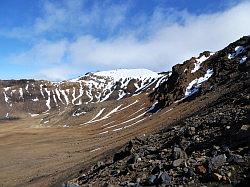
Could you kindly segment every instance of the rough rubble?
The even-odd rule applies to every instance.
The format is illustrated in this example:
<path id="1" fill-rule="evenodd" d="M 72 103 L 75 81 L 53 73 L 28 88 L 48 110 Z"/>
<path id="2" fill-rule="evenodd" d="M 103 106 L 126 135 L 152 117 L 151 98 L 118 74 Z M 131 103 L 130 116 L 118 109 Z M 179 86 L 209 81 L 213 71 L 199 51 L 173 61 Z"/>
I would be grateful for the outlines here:
<path id="1" fill-rule="evenodd" d="M 130 141 L 118 151 L 114 155 L 98 162 L 76 179 L 68 183 L 83 186 L 167 186 L 183 185 L 192 186 L 216 186 L 220 185 L 231 186 L 247 186 L 250 178 L 249 174 L 250 154 L 249 150 L 250 134 L 250 109 L 249 105 L 250 97 L 250 91 L 249 87 L 245 87 L 241 93 L 237 92 L 228 94 L 198 113 L 191 116 L 180 122 L 147 137 L 139 137 Z"/>

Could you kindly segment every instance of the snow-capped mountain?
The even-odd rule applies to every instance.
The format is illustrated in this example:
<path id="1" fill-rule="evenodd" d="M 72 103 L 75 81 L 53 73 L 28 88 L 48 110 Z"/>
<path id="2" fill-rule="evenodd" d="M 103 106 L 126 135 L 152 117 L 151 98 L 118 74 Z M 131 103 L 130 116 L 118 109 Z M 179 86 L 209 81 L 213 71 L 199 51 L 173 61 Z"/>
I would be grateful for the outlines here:
<path id="1" fill-rule="evenodd" d="M 161 74 L 145 69 L 116 69 L 118 70 L 96 72 L 88 74 L 79 78 L 56 83 L 42 80 L 20 80 L 0 81 L 0 93 L 3 97 L 0 97 L 1 109 L 1 115 L 12 114 L 10 113 L 19 110 L 25 112 L 38 114 L 44 112 L 61 108 L 72 105 L 82 105 L 90 103 L 96 103 L 111 100 L 119 100 L 131 96 L 147 92 L 154 89 L 169 76 L 167 75 Z"/>

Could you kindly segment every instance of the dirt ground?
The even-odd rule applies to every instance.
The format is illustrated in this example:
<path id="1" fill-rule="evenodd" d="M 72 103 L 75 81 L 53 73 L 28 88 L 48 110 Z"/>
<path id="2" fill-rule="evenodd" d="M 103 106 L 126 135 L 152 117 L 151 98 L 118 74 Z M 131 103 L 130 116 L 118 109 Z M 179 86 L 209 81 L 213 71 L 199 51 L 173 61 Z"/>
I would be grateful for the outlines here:
<path id="1" fill-rule="evenodd" d="M 96 135 L 95 131 L 93 127 L 87 128 L 31 128 L 29 124 L 34 124 L 38 121 L 31 119 L 33 120 L 24 120 L 13 122 L 0 123 L 0 186 L 51 186 L 58 185 L 74 174 L 78 172 L 82 166 L 95 160 L 107 150 L 122 144 L 131 136 L 129 132 L 124 134 L 123 136 L 116 136 L 121 133 L 115 133 L 109 137 Z"/>
<path id="2" fill-rule="evenodd" d="M 105 134 L 98 134 L 103 131 L 101 123 L 87 126 L 75 126 L 71 128 L 51 128 L 53 127 L 42 128 L 34 127 L 42 120 L 38 117 L 6 122 L 0 121 L 0 186 L 61 186 L 64 181 L 74 177 L 79 173 L 80 169 L 85 168 L 91 163 L 110 153 L 114 152 L 114 148 L 121 146 L 130 139 L 139 136 L 150 134 L 157 129 L 167 126 L 200 109 L 218 98 L 217 96 L 212 93 L 201 97 L 193 102 L 182 103 L 177 106 L 168 107 L 161 111 L 148 117 L 145 121 L 141 122 L 130 128 L 127 128 L 120 131 L 112 132 Z M 204 98 L 210 97 L 209 101 Z M 114 117 L 119 119 L 119 116 Z M 107 119 L 111 121 L 112 119 Z"/>

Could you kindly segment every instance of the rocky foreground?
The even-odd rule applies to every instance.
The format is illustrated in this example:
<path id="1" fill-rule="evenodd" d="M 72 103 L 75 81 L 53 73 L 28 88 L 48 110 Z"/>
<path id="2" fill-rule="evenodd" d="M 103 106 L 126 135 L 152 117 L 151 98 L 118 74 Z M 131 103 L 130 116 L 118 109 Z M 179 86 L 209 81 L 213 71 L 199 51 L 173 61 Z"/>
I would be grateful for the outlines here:
<path id="1" fill-rule="evenodd" d="M 215 102 L 210 104 L 207 108 L 159 132 L 146 137 L 139 137 L 130 141 L 111 157 L 98 162 L 87 171 L 82 171 L 81 176 L 67 184 L 76 184 L 82 186 L 158 186 L 177 185 L 200 186 L 204 185 L 209 186 L 217 186 L 221 184 L 228 186 L 249 186 L 249 174 L 250 154 L 249 150 L 250 134 L 249 129 L 250 123 L 250 88 L 248 83 L 242 89 L 234 93 L 227 94 Z"/>
<path id="2" fill-rule="evenodd" d="M 148 136 L 144 136 L 133 139 L 125 145 L 120 150 L 98 162 L 90 168 L 81 170 L 78 177 L 64 185 L 67 186 L 169 186 L 245 186 L 249 186 L 250 176 L 249 168 L 250 164 L 250 153 L 249 149 L 250 137 L 250 89 L 249 78 L 248 76 L 243 79 L 238 81 L 234 86 L 226 85 L 225 89 L 231 88 L 226 94 L 220 96 L 218 100 L 211 103 L 199 111 L 159 131 Z"/>

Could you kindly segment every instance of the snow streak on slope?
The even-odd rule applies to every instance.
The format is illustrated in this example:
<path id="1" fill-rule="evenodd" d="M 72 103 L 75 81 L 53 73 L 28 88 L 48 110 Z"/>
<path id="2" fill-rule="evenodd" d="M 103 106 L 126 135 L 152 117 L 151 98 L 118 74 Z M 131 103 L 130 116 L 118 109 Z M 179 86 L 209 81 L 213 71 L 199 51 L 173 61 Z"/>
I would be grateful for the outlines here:
<path id="1" fill-rule="evenodd" d="M 36 102 L 38 105 L 31 105 L 28 107 L 33 107 L 31 110 L 36 113 L 39 113 L 49 111 L 53 109 L 59 109 L 63 106 L 65 107 L 72 105 L 80 105 L 92 103 L 102 102 L 110 100 L 120 100 L 131 96 L 135 96 L 145 92 L 148 92 L 156 88 L 167 76 L 165 75 L 156 73 L 146 69 L 116 69 L 118 70 L 105 71 L 90 73 L 76 79 L 60 82 L 39 81 L 29 80 L 19 83 L 18 80 L 16 86 L 5 87 L 2 92 L 6 103 L 12 108 L 16 103 L 23 103 L 28 100 L 31 101 Z M 18 91 L 19 97 L 14 99 L 15 91 Z M 39 104 L 40 110 L 35 110 Z"/>
<path id="2" fill-rule="evenodd" d="M 89 121 L 83 124 L 93 123 L 95 120 L 96 119 L 102 114 L 105 109 L 104 107 L 103 109 L 102 109 L 98 112 L 96 116 Z"/>

